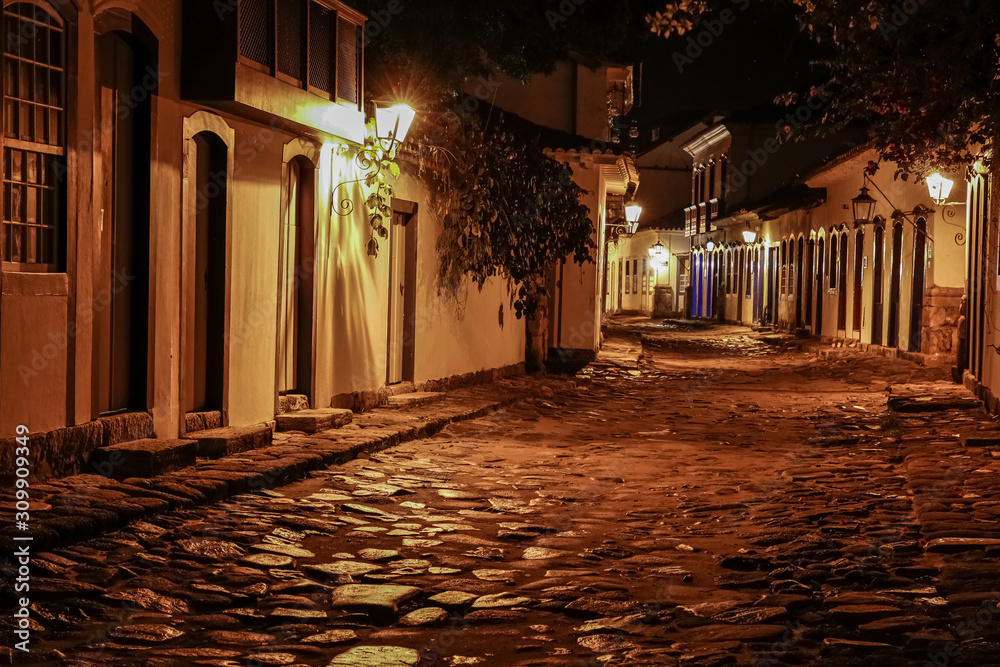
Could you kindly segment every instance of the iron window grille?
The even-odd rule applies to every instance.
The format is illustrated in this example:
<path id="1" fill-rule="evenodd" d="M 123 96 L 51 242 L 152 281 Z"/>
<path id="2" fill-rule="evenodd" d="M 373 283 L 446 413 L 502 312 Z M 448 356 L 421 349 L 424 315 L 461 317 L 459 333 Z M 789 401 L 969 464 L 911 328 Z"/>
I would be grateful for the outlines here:
<path id="1" fill-rule="evenodd" d="M 333 101 L 361 105 L 363 51 L 363 28 L 357 17 L 348 12 L 338 11 L 337 4 L 319 0 L 239 0 L 238 27 L 240 61 L 287 82 Z"/>

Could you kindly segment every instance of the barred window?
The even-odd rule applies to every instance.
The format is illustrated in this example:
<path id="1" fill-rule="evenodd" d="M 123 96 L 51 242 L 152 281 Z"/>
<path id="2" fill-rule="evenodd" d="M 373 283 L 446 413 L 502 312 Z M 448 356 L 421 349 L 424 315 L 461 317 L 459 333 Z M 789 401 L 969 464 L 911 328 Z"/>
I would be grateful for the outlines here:
<path id="1" fill-rule="evenodd" d="M 303 72 L 304 68 L 303 56 L 306 45 L 306 38 L 304 34 L 305 13 L 302 0 L 277 0 L 277 38 L 276 43 L 277 49 L 276 58 L 278 71 L 300 81 L 304 80 Z"/>
<path id="2" fill-rule="evenodd" d="M 240 59 L 262 66 L 273 75 L 280 74 L 294 79 L 301 87 L 330 98 L 355 104 L 360 102 L 363 43 L 363 27 L 357 23 L 364 19 L 356 12 L 329 0 L 239 0 L 238 26 Z"/>
<path id="3" fill-rule="evenodd" d="M 241 56 L 270 68 L 274 65 L 273 47 L 274 43 L 274 28 L 273 21 L 274 15 L 272 0 L 240 0 L 239 7 L 239 51 Z"/>
<path id="4" fill-rule="evenodd" d="M 3 269 L 30 272 L 56 272 L 63 269 L 65 249 L 65 220 L 63 194 L 65 190 L 65 34 L 60 21 L 39 6 L 27 3 L 19 3 L 6 6 L 3 11 L 4 42 L 3 47 L 4 74 L 3 91 Z"/>
<path id="5" fill-rule="evenodd" d="M 310 2 L 310 18 L 309 81 L 310 85 L 328 93 L 334 93 L 333 48 L 333 23 L 335 16 L 333 11 L 315 2 Z"/>
<path id="6" fill-rule="evenodd" d="M 338 18 L 338 97 L 349 102 L 357 103 L 359 91 L 358 63 L 361 47 L 361 29 L 354 24 Z"/>

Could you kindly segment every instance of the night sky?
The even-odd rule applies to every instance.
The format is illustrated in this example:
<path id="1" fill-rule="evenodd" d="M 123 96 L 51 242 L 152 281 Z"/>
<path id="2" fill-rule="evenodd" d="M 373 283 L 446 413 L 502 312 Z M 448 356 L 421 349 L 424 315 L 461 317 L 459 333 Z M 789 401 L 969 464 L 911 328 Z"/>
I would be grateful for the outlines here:
<path id="1" fill-rule="evenodd" d="M 641 106 L 629 116 L 644 126 L 659 121 L 684 122 L 696 116 L 718 113 L 725 115 L 772 102 L 776 95 L 806 87 L 818 79 L 816 68 L 809 63 L 820 57 L 820 49 L 800 32 L 792 15 L 786 11 L 764 8 L 743 0 L 735 0 L 729 5 L 731 22 L 727 25 L 718 20 L 718 13 L 706 19 L 690 33 L 669 39 L 655 38 L 644 42 L 636 52 L 637 59 L 644 63 Z M 691 41 L 700 37 L 707 47 L 691 47 Z M 712 35 L 708 26 L 711 21 L 720 36 Z M 713 36 L 710 44 L 707 35 Z"/>

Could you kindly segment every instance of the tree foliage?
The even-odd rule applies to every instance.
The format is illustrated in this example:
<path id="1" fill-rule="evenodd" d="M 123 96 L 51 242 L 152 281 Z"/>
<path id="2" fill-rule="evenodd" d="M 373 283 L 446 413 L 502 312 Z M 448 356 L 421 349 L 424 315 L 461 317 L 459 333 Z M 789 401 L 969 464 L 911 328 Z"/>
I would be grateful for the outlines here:
<path id="1" fill-rule="evenodd" d="M 659 0 L 617 0 L 613 3 L 588 0 L 394 0 L 354 0 L 351 4 L 371 16 L 366 31 L 366 60 L 371 75 L 378 76 L 387 67 L 419 71 L 453 90 L 459 90 L 466 81 L 500 72 L 523 81 L 533 74 L 551 72 L 558 61 L 572 53 L 595 59 L 628 59 L 627 51 L 647 34 L 644 16 L 655 9 Z"/>
<path id="2" fill-rule="evenodd" d="M 439 114 L 433 123 L 424 123 L 419 141 L 433 157 L 422 164 L 425 180 L 432 186 L 444 227 L 437 246 L 440 257 L 440 285 L 454 288 L 469 275 L 480 288 L 492 277 L 506 278 L 517 289 L 516 316 L 532 315 L 540 295 L 534 278 L 567 256 L 581 264 L 592 260 L 594 227 L 588 207 L 580 201 L 585 192 L 573 181 L 571 168 L 546 156 L 538 143 L 509 131 L 502 119 L 486 130 L 477 115 Z"/>
<path id="3" fill-rule="evenodd" d="M 831 100 L 822 118 L 820 131 L 836 131 L 854 122 L 868 126 L 871 138 L 882 159 L 897 162 L 904 176 L 912 173 L 921 176 L 934 169 L 958 170 L 968 165 L 1000 129 L 1000 105 L 997 82 L 1000 36 L 995 3 L 973 0 L 767 0 L 795 12 L 801 26 L 814 39 L 833 48 L 833 57 L 824 61 L 822 89 Z M 648 18 L 653 31 L 664 36 L 689 30 L 709 12 L 725 5 L 729 0 L 684 0 L 666 6 Z M 781 101 L 795 103 L 798 97 L 793 90 Z"/>

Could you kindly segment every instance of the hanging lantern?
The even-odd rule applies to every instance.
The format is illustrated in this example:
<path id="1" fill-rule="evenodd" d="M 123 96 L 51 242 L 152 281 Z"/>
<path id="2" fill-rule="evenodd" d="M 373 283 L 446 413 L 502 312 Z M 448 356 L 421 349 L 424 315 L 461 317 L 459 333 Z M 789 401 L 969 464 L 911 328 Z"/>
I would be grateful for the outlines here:
<path id="1" fill-rule="evenodd" d="M 862 224 L 871 222 L 874 216 L 874 212 L 877 201 L 870 196 L 868 187 L 862 187 L 859 196 L 852 200 L 852 205 L 855 221 Z"/>

